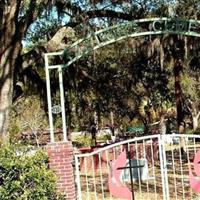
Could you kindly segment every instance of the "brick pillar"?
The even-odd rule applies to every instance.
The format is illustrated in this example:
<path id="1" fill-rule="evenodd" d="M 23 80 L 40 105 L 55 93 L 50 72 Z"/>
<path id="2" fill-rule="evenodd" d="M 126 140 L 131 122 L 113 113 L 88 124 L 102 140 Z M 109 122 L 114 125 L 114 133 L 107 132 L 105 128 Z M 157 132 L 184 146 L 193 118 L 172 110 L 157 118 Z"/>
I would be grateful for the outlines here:
<path id="1" fill-rule="evenodd" d="M 66 142 L 61 142 L 49 143 L 47 146 L 47 151 L 49 158 L 49 164 L 50 168 L 54 171 L 57 177 L 57 187 L 58 191 L 65 194 L 66 196 L 66 200 L 76 200 L 74 175 L 73 171 L 72 162 L 73 157 L 72 152 L 73 150 L 72 143 L 68 141 Z"/>

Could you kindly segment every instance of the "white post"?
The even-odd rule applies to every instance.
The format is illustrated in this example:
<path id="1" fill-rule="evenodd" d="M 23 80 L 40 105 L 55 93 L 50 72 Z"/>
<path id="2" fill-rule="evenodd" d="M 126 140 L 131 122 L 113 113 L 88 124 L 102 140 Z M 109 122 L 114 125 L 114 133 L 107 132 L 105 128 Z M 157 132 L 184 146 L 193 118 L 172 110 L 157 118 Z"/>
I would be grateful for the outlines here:
<path id="1" fill-rule="evenodd" d="M 78 194 L 77 200 L 82 200 L 81 189 L 81 185 L 80 180 L 81 182 L 80 178 L 79 167 L 79 161 L 77 156 L 75 154 L 75 164 L 76 176 L 75 181 L 76 179 L 77 191 L 77 196 Z"/>
<path id="2" fill-rule="evenodd" d="M 165 175 L 166 175 L 165 171 L 165 167 L 166 167 L 164 163 L 165 163 L 164 160 L 165 159 L 167 158 L 165 157 L 164 156 L 164 152 L 163 154 L 164 149 L 163 148 L 164 144 L 162 135 L 160 135 L 158 136 L 159 152 L 160 161 L 161 175 L 162 180 L 163 196 L 163 200 L 169 200 L 166 188 L 166 179 Z"/>
<path id="3" fill-rule="evenodd" d="M 63 80 L 63 75 L 61 65 L 58 69 L 59 76 L 59 80 L 60 96 L 61 110 L 62 120 L 63 136 L 63 140 L 66 141 L 67 141 L 67 133 L 66 122 L 65 107 L 65 97 L 64 93 Z"/>
<path id="4" fill-rule="evenodd" d="M 163 158 L 164 174 L 165 182 L 165 186 L 166 200 L 169 200 L 169 188 L 168 179 L 168 175 L 167 170 L 168 172 L 167 166 L 167 162 L 166 158 L 167 160 L 166 154 L 164 141 L 166 141 L 166 137 L 172 137 L 169 135 L 161 135 L 162 140 L 161 138 L 162 146 Z"/>
<path id="5" fill-rule="evenodd" d="M 50 141 L 53 142 L 55 141 L 54 136 L 53 120 L 52 109 L 51 94 L 50 78 L 49 70 L 48 57 L 45 53 L 45 66 L 46 78 L 47 94 L 48 110 L 49 117 L 50 133 Z"/>

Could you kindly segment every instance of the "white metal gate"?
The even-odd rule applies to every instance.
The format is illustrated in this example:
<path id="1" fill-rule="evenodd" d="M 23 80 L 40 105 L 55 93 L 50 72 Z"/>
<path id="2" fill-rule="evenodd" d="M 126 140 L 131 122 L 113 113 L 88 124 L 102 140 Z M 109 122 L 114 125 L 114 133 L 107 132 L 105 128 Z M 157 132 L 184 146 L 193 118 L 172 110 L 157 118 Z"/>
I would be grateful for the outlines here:
<path id="1" fill-rule="evenodd" d="M 194 171 L 193 166 L 193 159 L 200 147 L 200 136 L 170 134 L 172 135 L 154 135 L 141 137 L 128 140 L 117 143 L 102 148 L 87 150 L 91 152 L 75 155 L 77 198 L 79 200 L 104 200 L 111 199 L 115 200 L 124 199 L 134 199 L 139 200 L 143 199 L 148 200 L 167 200 L 171 199 L 182 200 L 197 200 L 198 196 L 192 189 L 189 178 L 189 171 Z"/>

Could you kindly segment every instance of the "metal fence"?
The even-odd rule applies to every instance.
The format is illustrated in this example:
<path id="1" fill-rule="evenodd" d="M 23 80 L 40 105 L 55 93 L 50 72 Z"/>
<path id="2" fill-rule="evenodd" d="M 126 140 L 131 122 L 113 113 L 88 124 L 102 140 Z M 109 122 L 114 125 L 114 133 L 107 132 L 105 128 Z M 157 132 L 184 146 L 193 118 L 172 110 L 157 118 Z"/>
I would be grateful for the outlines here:
<path id="1" fill-rule="evenodd" d="M 191 175 L 196 169 L 193 164 L 193 160 L 200 147 L 200 136 L 188 135 L 179 135 L 174 134 L 170 135 L 154 135 L 141 137 L 128 140 L 117 143 L 98 149 L 94 149 L 89 153 L 75 155 L 76 180 L 77 192 L 77 200 L 104 200 L 111 199 L 115 200 L 124 199 L 133 199 L 158 200 L 162 199 L 167 200 L 172 199 L 180 200 L 197 199 L 198 195 L 193 190 L 191 186 Z"/>

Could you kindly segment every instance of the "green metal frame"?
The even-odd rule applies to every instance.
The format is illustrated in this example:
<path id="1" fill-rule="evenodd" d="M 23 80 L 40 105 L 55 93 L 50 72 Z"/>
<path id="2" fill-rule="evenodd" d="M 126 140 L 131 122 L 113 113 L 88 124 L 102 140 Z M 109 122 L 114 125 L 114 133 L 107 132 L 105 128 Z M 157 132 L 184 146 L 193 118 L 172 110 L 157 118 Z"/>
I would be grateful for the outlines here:
<path id="1" fill-rule="evenodd" d="M 63 79 L 62 70 L 69 66 L 78 60 L 82 57 L 87 55 L 91 52 L 110 44 L 120 41 L 127 38 L 143 36 L 152 35 L 175 34 L 189 36 L 200 37 L 200 21 L 196 20 L 188 19 L 190 20 L 182 19 L 160 18 L 150 18 L 144 19 L 135 20 L 131 22 L 124 23 L 113 26 L 91 33 L 84 38 L 78 40 L 70 46 L 65 49 L 64 51 L 48 53 L 45 54 L 46 84 L 47 82 L 47 95 L 49 115 L 50 133 L 51 142 L 54 142 L 55 138 L 54 137 L 53 116 L 52 111 L 52 104 L 50 82 L 50 70 L 58 70 L 59 77 L 60 97 L 61 112 L 62 116 L 63 140 L 66 141 L 67 139 L 67 131 L 66 122 L 65 107 L 64 96 Z M 54 64 L 50 64 L 50 59 L 60 55 L 63 58 L 61 63 Z"/>

